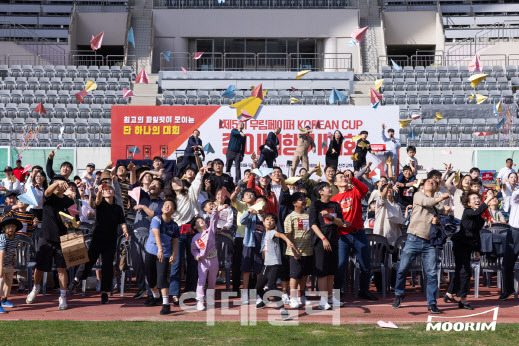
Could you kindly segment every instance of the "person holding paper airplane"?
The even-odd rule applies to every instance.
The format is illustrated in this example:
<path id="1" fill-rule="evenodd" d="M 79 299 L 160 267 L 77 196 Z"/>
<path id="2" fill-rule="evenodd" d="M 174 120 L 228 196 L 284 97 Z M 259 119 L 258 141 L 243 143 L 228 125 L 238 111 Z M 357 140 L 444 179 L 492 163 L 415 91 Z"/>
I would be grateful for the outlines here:
<path id="1" fill-rule="evenodd" d="M 394 137 L 395 130 L 391 128 L 387 130 L 388 138 L 385 134 L 386 125 L 382 123 L 382 138 L 386 146 L 386 159 L 390 158 L 391 160 L 393 171 L 396 174 L 398 174 L 398 167 L 399 150 L 401 146 L 400 139 Z M 387 165 L 386 168 L 386 175 L 387 173 Z"/>
<path id="2" fill-rule="evenodd" d="M 301 160 L 302 162 L 303 168 L 309 170 L 308 151 L 311 147 L 313 153 L 317 152 L 315 143 L 313 139 L 310 135 L 313 131 L 308 124 L 298 135 L 297 147 L 294 154 L 291 169 L 291 176 L 295 176 L 296 170 L 298 165 Z"/>

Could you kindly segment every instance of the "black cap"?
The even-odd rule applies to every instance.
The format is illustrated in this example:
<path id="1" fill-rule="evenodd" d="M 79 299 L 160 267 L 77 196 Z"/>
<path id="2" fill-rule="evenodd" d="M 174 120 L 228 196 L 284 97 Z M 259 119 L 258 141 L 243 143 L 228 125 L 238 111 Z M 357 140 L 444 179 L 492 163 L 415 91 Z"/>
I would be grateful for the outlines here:
<path id="1" fill-rule="evenodd" d="M 13 168 L 11 166 L 7 166 L 4 168 L 4 172 L 11 171 L 13 171 Z"/>
<path id="2" fill-rule="evenodd" d="M 52 178 L 51 183 L 52 183 L 56 181 L 57 180 L 61 180 L 65 182 L 69 181 L 63 176 L 61 175 L 56 175 Z"/>
<path id="3" fill-rule="evenodd" d="M 20 231 L 23 227 L 22 223 L 17 219 L 12 217 L 7 217 L 9 218 L 5 218 L 0 224 L 0 229 L 2 229 L 6 226 L 12 224 L 14 224 L 16 227 L 16 231 Z"/>
<path id="4" fill-rule="evenodd" d="M 17 192 L 13 191 L 9 191 L 8 193 L 7 191 L 6 197 L 9 197 L 15 195 L 13 196 L 18 197 L 19 194 Z"/>

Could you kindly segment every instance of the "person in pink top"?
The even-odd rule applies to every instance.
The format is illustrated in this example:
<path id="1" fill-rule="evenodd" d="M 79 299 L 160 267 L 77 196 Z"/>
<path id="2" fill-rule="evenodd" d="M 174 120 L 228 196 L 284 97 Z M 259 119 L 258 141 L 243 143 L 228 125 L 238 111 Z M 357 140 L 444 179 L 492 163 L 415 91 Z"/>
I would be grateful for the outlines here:
<path id="1" fill-rule="evenodd" d="M 197 303 L 196 308 L 201 311 L 205 309 L 204 302 L 205 293 L 204 286 L 207 280 L 207 289 L 215 290 L 216 279 L 219 267 L 216 244 L 217 223 L 219 218 L 219 212 L 225 206 L 218 206 L 218 208 L 212 210 L 209 228 L 202 217 L 195 217 L 191 222 L 191 228 L 199 233 L 193 237 L 191 244 L 191 251 L 194 257 L 198 262 L 198 280 L 196 292 Z M 213 305 L 215 303 L 208 299 L 208 304 Z"/>

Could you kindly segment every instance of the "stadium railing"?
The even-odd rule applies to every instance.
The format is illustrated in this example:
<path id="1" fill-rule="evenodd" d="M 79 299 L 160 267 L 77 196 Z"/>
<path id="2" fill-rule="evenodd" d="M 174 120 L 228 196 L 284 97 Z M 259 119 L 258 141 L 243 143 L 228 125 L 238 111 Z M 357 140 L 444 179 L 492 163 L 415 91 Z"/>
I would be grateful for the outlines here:
<path id="1" fill-rule="evenodd" d="M 180 9 L 189 8 L 222 9 L 314 9 L 318 8 L 325 9 L 352 8 L 358 8 L 359 2 L 364 0 L 258 0 L 254 1 L 246 0 L 190 0 L 186 1 L 182 0 L 154 0 L 154 8 L 176 8 Z"/>

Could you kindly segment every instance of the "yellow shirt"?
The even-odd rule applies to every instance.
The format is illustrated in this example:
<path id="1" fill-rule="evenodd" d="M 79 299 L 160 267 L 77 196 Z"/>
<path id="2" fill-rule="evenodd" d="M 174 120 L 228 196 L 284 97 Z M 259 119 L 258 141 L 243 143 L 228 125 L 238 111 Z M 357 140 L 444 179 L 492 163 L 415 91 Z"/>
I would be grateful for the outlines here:
<path id="1" fill-rule="evenodd" d="M 309 214 L 299 214 L 294 211 L 287 216 L 284 222 L 285 234 L 289 235 L 293 238 L 294 244 L 301 256 L 313 256 L 313 248 L 311 242 L 312 234 L 313 232 L 310 227 L 309 222 Z M 287 246 L 286 255 L 293 256 L 293 252 L 291 248 Z"/>

